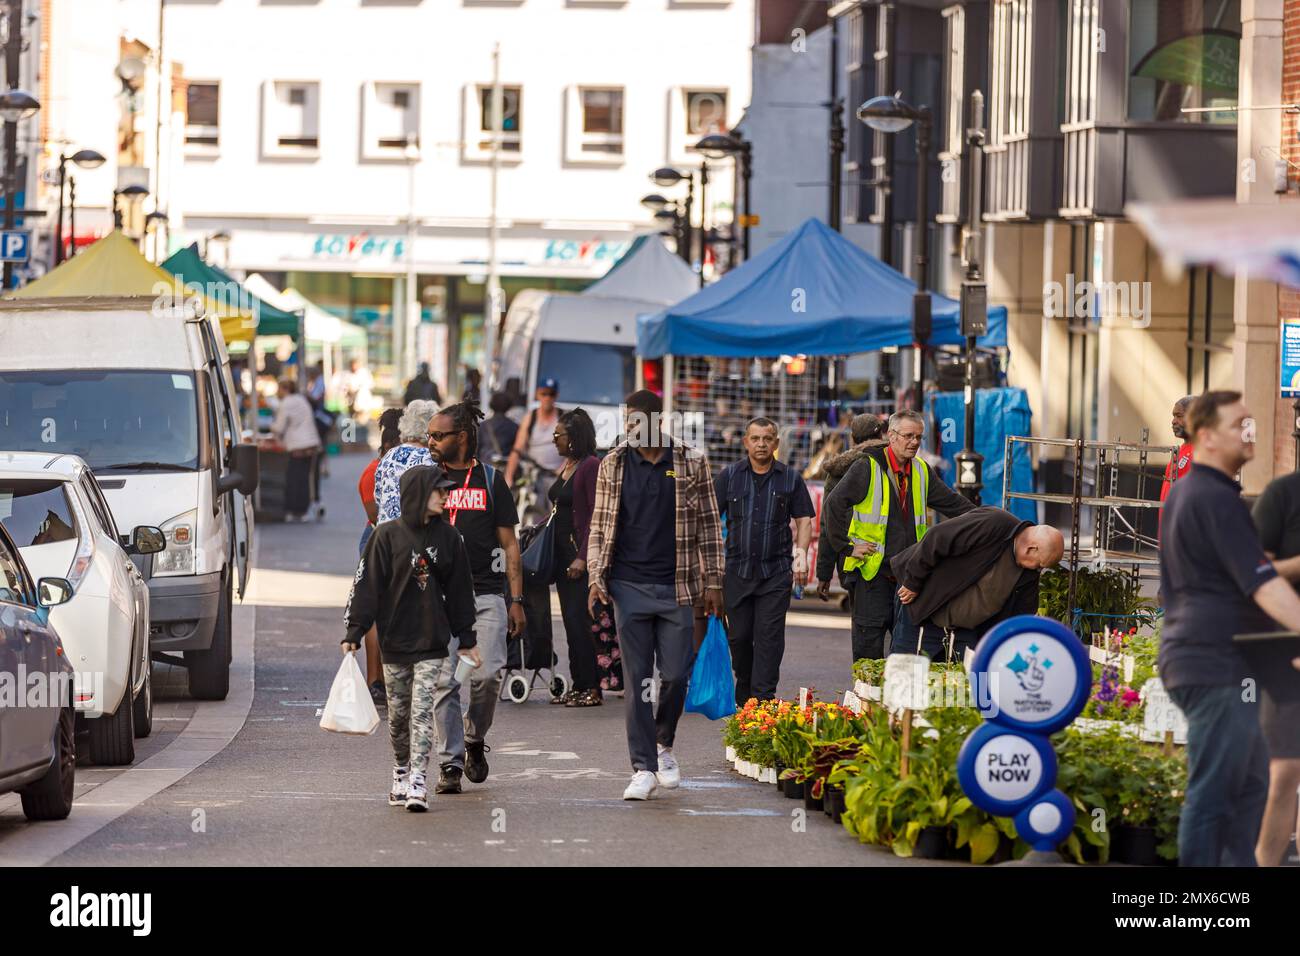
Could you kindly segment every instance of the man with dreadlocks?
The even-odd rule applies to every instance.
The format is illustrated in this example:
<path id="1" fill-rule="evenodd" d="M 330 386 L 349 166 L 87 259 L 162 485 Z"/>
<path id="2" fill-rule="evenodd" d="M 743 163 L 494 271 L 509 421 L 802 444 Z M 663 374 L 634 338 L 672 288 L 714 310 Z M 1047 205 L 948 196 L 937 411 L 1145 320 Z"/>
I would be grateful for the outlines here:
<path id="1" fill-rule="evenodd" d="M 476 617 L 474 628 L 482 663 L 470 673 L 470 704 L 462 717 L 461 687 L 454 677 L 455 650 L 442 663 L 435 694 L 435 722 L 438 727 L 440 771 L 435 793 L 461 793 L 461 773 L 474 783 L 482 783 L 488 776 L 486 736 L 492 722 L 507 659 L 507 639 L 523 631 L 525 623 L 522 571 L 516 531 L 519 517 L 509 488 L 500 472 L 475 457 L 478 449 L 478 424 L 484 415 L 474 402 L 467 400 L 443 409 L 429 421 L 427 436 L 430 454 L 455 483 L 444 508 L 446 519 L 460 534 L 467 549 L 474 590 Z"/>

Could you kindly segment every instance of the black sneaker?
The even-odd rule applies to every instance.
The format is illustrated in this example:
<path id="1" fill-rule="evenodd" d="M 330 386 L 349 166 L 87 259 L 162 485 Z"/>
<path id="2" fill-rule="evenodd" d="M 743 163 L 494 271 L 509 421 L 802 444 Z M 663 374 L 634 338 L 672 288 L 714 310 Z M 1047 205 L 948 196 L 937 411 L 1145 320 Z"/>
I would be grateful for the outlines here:
<path id="1" fill-rule="evenodd" d="M 462 770 L 454 765 L 447 765 L 440 768 L 439 777 L 435 789 L 435 794 L 458 794 L 462 792 L 461 780 L 462 776 Z"/>
<path id="2" fill-rule="evenodd" d="M 470 781 L 477 784 L 485 781 L 489 774 L 489 766 L 484 755 L 486 751 L 490 751 L 490 747 L 484 743 L 466 743 L 465 775 Z"/>

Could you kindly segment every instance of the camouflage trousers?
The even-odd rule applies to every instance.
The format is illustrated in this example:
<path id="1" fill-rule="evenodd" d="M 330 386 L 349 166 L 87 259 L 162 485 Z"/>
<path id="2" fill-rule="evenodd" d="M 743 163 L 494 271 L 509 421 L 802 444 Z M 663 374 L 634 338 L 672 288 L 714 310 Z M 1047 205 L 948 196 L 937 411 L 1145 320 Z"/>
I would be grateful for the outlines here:
<path id="1" fill-rule="evenodd" d="M 389 731 L 396 766 L 409 767 L 414 772 L 427 773 L 429 758 L 434 742 L 434 693 L 440 664 L 440 660 L 425 660 L 410 664 L 383 664 L 387 699 Z"/>

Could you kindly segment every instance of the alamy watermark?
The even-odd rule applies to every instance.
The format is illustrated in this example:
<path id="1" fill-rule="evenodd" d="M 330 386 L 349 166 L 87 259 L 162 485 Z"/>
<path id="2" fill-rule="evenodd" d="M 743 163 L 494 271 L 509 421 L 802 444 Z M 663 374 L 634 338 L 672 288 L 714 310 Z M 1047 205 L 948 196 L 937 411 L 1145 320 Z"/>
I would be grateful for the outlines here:
<path id="1" fill-rule="evenodd" d="M 1044 314 L 1051 318 L 1078 318 L 1097 319 L 1124 316 L 1131 317 L 1133 328 L 1148 328 L 1151 323 L 1152 290 L 1150 282 L 1126 281 L 1077 281 L 1074 273 L 1068 273 L 1064 283 L 1053 281 L 1045 283 L 1043 289 Z"/>

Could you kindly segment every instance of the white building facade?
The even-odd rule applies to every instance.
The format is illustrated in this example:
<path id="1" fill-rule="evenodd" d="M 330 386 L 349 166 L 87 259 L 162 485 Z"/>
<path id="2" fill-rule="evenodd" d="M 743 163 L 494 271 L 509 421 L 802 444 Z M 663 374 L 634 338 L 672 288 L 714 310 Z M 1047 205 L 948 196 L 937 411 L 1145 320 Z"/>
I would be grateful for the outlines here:
<path id="1" fill-rule="evenodd" d="M 372 327 L 371 360 L 386 362 L 387 326 L 405 301 L 409 217 L 417 221 L 414 257 L 424 321 L 443 327 L 447 342 L 423 329 L 421 354 L 451 352 L 449 366 L 477 364 L 481 339 L 490 198 L 491 91 L 494 47 L 498 47 L 504 102 L 497 199 L 500 277 L 507 295 L 526 286 L 574 288 L 600 276 L 638 233 L 658 226 L 639 199 L 655 190 L 647 175 L 659 166 L 698 167 L 699 155 L 687 148 L 706 132 L 729 129 L 749 103 L 753 0 L 285 0 L 172 0 L 163 6 L 161 56 L 145 58 L 151 70 L 162 64 L 164 116 L 158 127 L 160 167 L 142 211 L 159 208 L 169 214 L 169 248 L 206 242 L 214 261 L 237 272 L 263 272 L 346 318 Z M 75 0 L 53 0 L 52 76 L 69 113 L 58 133 L 71 142 L 103 135 L 101 109 L 83 117 L 77 102 L 113 97 L 119 79 L 86 74 L 71 59 L 85 46 L 119 49 L 99 15 L 96 36 L 78 37 Z M 157 39 L 158 1 L 98 0 L 90 5 L 107 9 Z M 732 176 L 710 176 L 710 225 L 730 221 Z"/>

